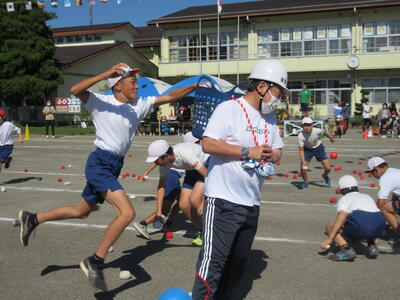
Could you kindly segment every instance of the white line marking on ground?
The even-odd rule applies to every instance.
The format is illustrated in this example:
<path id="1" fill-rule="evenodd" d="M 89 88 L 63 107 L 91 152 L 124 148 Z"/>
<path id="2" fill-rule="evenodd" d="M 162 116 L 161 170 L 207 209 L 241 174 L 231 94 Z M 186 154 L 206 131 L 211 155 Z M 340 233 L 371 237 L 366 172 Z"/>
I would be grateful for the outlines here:
<path id="1" fill-rule="evenodd" d="M 274 242 L 283 243 L 298 244 L 313 245 L 317 245 L 321 242 L 317 241 L 305 240 L 286 238 L 280 238 L 268 237 L 256 236 L 255 239 L 257 241 Z M 85 228 L 94 229 L 105 229 L 109 226 L 107 225 L 90 224 L 84 223 L 73 223 L 56 221 L 53 221 L 42 224 L 48 226 L 53 225 L 71 227 Z M 0 222 L 11 222 L 17 218 L 0 217 Z M 379 245 L 379 249 L 387 251 L 391 251 L 392 249 L 391 247 L 387 247 Z M 183 236 L 187 232 L 183 231 L 175 231 L 174 234 Z M 137 232 L 138 231 L 131 226 L 128 226 L 125 230 L 129 231 L 133 231 Z M 149 232 L 151 233 L 159 231 L 159 230 L 148 228 Z"/>

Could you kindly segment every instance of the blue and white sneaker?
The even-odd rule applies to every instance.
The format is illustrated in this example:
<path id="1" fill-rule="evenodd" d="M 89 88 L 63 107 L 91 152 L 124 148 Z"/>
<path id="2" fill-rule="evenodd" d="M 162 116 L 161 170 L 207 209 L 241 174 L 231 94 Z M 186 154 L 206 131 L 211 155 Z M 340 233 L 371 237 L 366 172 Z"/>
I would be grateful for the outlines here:
<path id="1" fill-rule="evenodd" d="M 304 189 L 308 188 L 308 183 L 302 183 L 299 185 L 300 189 Z"/>
<path id="2" fill-rule="evenodd" d="M 330 176 L 322 176 L 324 180 L 326 185 L 331 186 L 331 181 L 329 177 Z"/>
<path id="3" fill-rule="evenodd" d="M 355 250 L 351 247 L 347 247 L 349 248 L 344 248 L 340 250 L 340 251 L 333 255 L 329 256 L 329 259 L 333 261 L 352 261 L 356 258 L 356 254 Z"/>

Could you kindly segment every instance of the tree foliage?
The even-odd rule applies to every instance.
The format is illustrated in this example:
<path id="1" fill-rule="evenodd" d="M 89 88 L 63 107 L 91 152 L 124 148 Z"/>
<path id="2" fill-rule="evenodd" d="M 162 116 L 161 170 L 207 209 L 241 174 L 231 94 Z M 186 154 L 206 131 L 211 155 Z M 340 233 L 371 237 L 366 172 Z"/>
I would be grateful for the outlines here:
<path id="1" fill-rule="evenodd" d="M 26 10 L 24 2 L 14 3 L 15 8 L 15 12 L 7 12 L 4 0 L 0 0 L 2 3 L 0 10 L 0 100 L 2 100 L 9 106 L 15 110 L 16 106 L 21 106 L 24 101 L 41 105 L 56 91 L 57 87 L 62 81 L 61 74 L 53 58 L 56 49 L 53 42 L 52 33 L 45 22 L 56 16 L 38 8 L 36 2 L 32 2 L 32 10 Z"/>

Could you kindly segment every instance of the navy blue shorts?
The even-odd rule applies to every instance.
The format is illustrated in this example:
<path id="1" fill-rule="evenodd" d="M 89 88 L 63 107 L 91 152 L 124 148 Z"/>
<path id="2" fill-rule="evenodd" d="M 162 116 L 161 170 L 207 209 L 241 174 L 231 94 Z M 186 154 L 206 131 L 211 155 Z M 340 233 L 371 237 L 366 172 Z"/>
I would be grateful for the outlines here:
<path id="1" fill-rule="evenodd" d="M 187 170 L 184 179 L 184 181 L 182 187 L 183 188 L 189 189 L 193 189 L 193 188 L 197 181 L 204 182 L 204 177 L 196 170 L 189 170 L 188 172 Z"/>
<path id="2" fill-rule="evenodd" d="M 164 200 L 173 202 L 178 196 L 179 195 L 181 190 L 180 181 L 180 173 L 175 170 L 169 168 L 166 181 L 165 188 Z"/>
<path id="3" fill-rule="evenodd" d="M 397 198 L 396 200 L 392 200 L 392 205 L 393 209 L 396 214 L 400 215 L 400 200 Z"/>
<path id="4" fill-rule="evenodd" d="M 347 242 L 368 239 L 373 239 L 379 237 L 382 233 L 385 227 L 386 221 L 381 212 L 369 212 L 357 210 L 347 216 L 345 224 L 343 228 L 343 235 Z"/>
<path id="5" fill-rule="evenodd" d="M 304 151 L 305 161 L 310 162 L 314 156 L 319 162 L 327 159 L 328 158 L 326 153 L 324 145 L 321 143 L 318 147 L 314 149 L 304 148 Z"/>
<path id="6" fill-rule="evenodd" d="M 124 189 L 118 181 L 124 158 L 104 150 L 98 148 L 89 155 L 86 165 L 85 172 L 87 183 L 82 193 L 82 197 L 89 202 L 94 202 L 103 203 L 104 199 L 100 193 L 105 192 L 108 190 L 115 191 Z"/>
<path id="7" fill-rule="evenodd" d="M 307 103 L 300 103 L 300 111 L 304 112 L 306 111 L 310 111 L 309 106 L 309 104 Z"/>
<path id="8" fill-rule="evenodd" d="M 13 150 L 13 145 L 3 145 L 5 146 L 0 146 L 0 161 L 1 163 L 5 162 L 12 152 Z"/>

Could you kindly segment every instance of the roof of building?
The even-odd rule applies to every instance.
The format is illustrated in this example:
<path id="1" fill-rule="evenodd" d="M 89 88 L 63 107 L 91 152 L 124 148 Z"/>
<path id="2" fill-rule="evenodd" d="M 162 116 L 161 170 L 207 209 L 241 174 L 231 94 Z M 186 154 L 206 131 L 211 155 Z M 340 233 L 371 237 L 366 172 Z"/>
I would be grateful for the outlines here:
<path id="1" fill-rule="evenodd" d="M 141 32 L 129 22 L 120 22 L 116 23 L 100 24 L 94 25 L 78 26 L 72 27 L 52 28 L 53 36 L 62 36 L 84 34 L 90 34 L 103 33 L 114 32 L 126 28 L 130 29 L 134 34 L 138 34 Z"/>
<path id="2" fill-rule="evenodd" d="M 240 16 L 251 16 L 274 15 L 328 11 L 368 7 L 378 7 L 399 5 L 400 1 L 390 0 L 340 0 L 336 1 L 328 0 L 265 0 L 261 1 L 255 1 L 230 4 L 222 4 L 222 11 L 220 15 L 221 18 L 230 18 Z M 206 6 L 198 6 L 190 7 L 162 17 L 147 22 L 147 24 L 187 22 L 202 19 L 202 20 L 213 19 L 217 18 L 217 5 L 210 5 Z"/>
<path id="3" fill-rule="evenodd" d="M 156 26 L 146 26 L 142 27 L 136 27 L 140 32 L 141 33 L 136 33 L 134 34 L 134 38 L 133 47 L 155 46 L 159 46 L 160 44 L 161 34 L 161 30 Z"/>
<path id="4" fill-rule="evenodd" d="M 123 47 L 132 52 L 132 54 L 144 63 L 156 68 L 156 66 L 145 57 L 136 50 L 129 46 L 128 42 L 120 42 L 115 44 L 106 44 L 87 46 L 82 46 L 56 47 L 56 51 L 54 57 L 57 62 L 62 69 L 66 69 L 74 65 L 93 58 L 113 50 Z"/>

